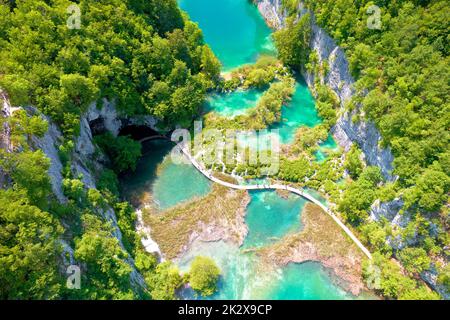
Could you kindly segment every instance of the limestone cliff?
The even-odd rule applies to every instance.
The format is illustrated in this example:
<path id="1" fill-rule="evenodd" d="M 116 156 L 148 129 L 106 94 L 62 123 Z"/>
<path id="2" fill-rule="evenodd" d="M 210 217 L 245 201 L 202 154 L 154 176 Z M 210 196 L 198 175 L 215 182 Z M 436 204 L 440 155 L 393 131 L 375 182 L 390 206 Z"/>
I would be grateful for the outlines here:
<path id="1" fill-rule="evenodd" d="M 36 150 L 42 150 L 50 160 L 50 167 L 48 172 L 50 179 L 53 193 L 58 201 L 63 204 L 67 202 L 62 186 L 63 178 L 62 172 L 63 168 L 59 155 L 58 148 L 62 142 L 63 138 L 58 126 L 52 122 L 49 118 L 43 115 L 35 107 L 23 107 L 29 116 L 38 115 L 47 121 L 48 125 L 48 131 L 41 137 L 33 137 L 30 144 L 31 149 Z M 73 159 L 71 165 L 72 174 L 76 177 L 81 176 L 86 189 L 91 188 L 96 188 L 96 181 L 93 172 L 102 170 L 102 164 L 98 161 L 102 156 L 95 153 L 95 147 L 93 141 L 92 133 L 87 119 L 93 115 L 89 112 L 81 119 L 80 134 L 75 143 L 75 147 L 72 154 Z M 106 221 L 110 222 L 114 229 L 113 235 L 119 240 L 120 245 L 124 248 L 122 241 L 122 235 L 117 223 L 115 211 L 110 207 L 98 211 Z M 60 271 L 65 273 L 65 269 L 68 265 L 76 263 L 73 253 L 73 250 L 67 242 L 61 239 L 60 243 L 62 247 L 63 251 L 61 255 L 63 264 Z M 137 271 L 131 258 L 127 258 L 127 262 L 132 269 L 131 278 L 131 284 L 138 292 L 141 288 L 145 288 L 145 283 L 141 274 Z M 6 123 L 0 122 L 3 123 L 0 133 L 0 147 L 8 152 L 13 152 L 10 140 L 10 129 Z M 5 94 L 0 92 L 0 101 L 2 106 L 0 116 L 5 119 L 11 116 L 15 109 L 20 109 L 11 106 Z M 0 168 L 0 187 L 4 186 L 3 182 L 6 179 Z"/>
<path id="2" fill-rule="evenodd" d="M 352 118 L 355 113 L 343 112 L 332 132 L 336 140 L 345 150 L 349 149 L 352 143 L 357 143 L 364 153 L 367 162 L 371 165 L 378 166 L 386 178 L 390 180 L 395 178 L 391 175 L 393 156 L 389 149 L 384 149 L 379 146 L 381 136 L 373 123 L 369 121 L 361 121 L 353 122 Z M 329 73 L 323 78 L 320 81 L 331 88 L 340 99 L 341 107 L 343 111 L 344 106 L 351 98 L 354 92 L 353 88 L 354 80 L 349 71 L 349 64 L 344 52 L 328 34 L 316 24 L 313 16 L 312 31 L 310 46 L 311 50 L 316 52 L 320 62 L 327 61 L 329 66 Z M 282 8 L 281 0 L 255 0 L 257 7 L 269 25 L 275 28 L 282 28 L 286 15 Z M 315 80 L 315 75 L 307 71 L 303 71 L 303 76 L 310 88 L 314 87 Z M 304 15 L 307 11 L 300 5 L 300 16 Z"/>
<path id="3" fill-rule="evenodd" d="M 393 156 L 389 148 L 380 147 L 381 136 L 373 122 L 365 120 L 353 121 L 354 116 L 358 114 L 359 110 L 351 112 L 345 111 L 344 106 L 351 98 L 354 93 L 353 85 L 355 81 L 349 72 L 349 63 L 344 52 L 328 34 L 319 26 L 315 22 L 314 16 L 312 13 L 312 33 L 309 47 L 318 54 L 319 62 L 328 61 L 329 71 L 325 77 L 317 80 L 331 88 L 340 99 L 341 109 L 340 116 L 336 125 L 331 129 L 335 139 L 344 150 L 348 151 L 352 143 L 357 143 L 364 155 L 366 162 L 370 165 L 378 166 L 387 180 L 393 181 L 398 178 L 392 175 L 392 168 Z M 383 203 L 378 200 L 371 206 L 370 217 L 377 221 L 384 217 L 394 226 L 404 228 L 410 220 L 409 212 L 400 213 L 404 203 L 402 199 L 397 199 Z M 281 4 L 283 0 L 253 0 L 270 27 L 277 29 L 282 27 L 286 16 Z M 436 271 L 434 267 L 421 274 L 422 279 L 441 294 L 444 298 L 449 299 L 448 294 L 436 281 Z M 415 242 L 415 236 L 406 243 L 399 238 L 390 238 L 386 239 L 394 249 L 400 249 Z M 315 81 L 315 75 L 304 70 L 302 74 L 309 87 L 313 90 Z M 308 12 L 300 2 L 299 11 L 299 17 Z"/>
<path id="4" fill-rule="evenodd" d="M 5 94 L 0 89 L 0 149 L 11 151 L 10 130 L 9 126 L 5 121 L 11 114 L 11 107 Z M 0 166 L 0 189 L 7 184 L 7 178 L 5 173 Z"/>
<path id="5" fill-rule="evenodd" d="M 340 116 L 336 125 L 331 129 L 336 142 L 347 152 L 353 143 L 357 143 L 364 155 L 366 161 L 369 165 L 378 166 L 386 179 L 391 180 L 397 179 L 391 174 L 392 170 L 393 156 L 389 148 L 380 148 L 381 135 L 373 123 L 365 120 L 353 122 L 354 115 L 358 114 L 358 110 L 351 112 L 345 111 L 344 106 L 351 98 L 354 93 L 353 85 L 355 81 L 349 72 L 349 64 L 344 52 L 324 30 L 315 23 L 314 17 L 312 14 L 312 33 L 310 43 L 311 50 L 316 52 L 320 62 L 327 61 L 329 68 L 328 75 L 318 80 L 332 89 L 340 99 L 341 109 Z M 282 8 L 281 0 L 253 0 L 269 25 L 275 28 L 281 28 L 287 15 Z M 400 199 L 393 202 L 374 206 L 377 210 L 370 215 L 377 220 L 382 216 L 386 216 L 390 221 L 395 221 L 399 224 L 404 224 L 403 217 L 398 213 L 402 206 L 398 206 Z M 302 75 L 309 86 L 312 90 L 317 76 L 303 69 Z M 300 3 L 299 12 L 300 17 L 308 11 Z"/>

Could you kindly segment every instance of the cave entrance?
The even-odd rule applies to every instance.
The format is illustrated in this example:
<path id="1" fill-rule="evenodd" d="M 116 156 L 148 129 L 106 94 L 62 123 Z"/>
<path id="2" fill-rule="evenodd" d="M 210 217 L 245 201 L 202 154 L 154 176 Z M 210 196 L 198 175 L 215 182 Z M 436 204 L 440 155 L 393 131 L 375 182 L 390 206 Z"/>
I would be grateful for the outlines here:
<path id="1" fill-rule="evenodd" d="M 121 129 L 119 133 L 119 136 L 128 136 L 137 141 L 149 140 L 158 139 L 169 139 L 168 137 L 147 126 L 139 125 L 129 125 L 122 128 Z"/>
<path id="2" fill-rule="evenodd" d="M 93 120 L 89 122 L 89 126 L 91 130 L 93 136 L 99 135 L 104 133 L 107 131 L 105 127 L 104 120 L 104 119 L 100 117 L 97 119 Z"/>

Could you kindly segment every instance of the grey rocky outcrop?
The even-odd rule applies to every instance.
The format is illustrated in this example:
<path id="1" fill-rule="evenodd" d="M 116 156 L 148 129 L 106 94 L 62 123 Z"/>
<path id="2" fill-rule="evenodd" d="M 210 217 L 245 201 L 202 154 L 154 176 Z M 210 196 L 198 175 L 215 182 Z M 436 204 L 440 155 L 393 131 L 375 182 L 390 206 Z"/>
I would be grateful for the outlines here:
<path id="1" fill-rule="evenodd" d="M 152 130 L 159 131 L 157 127 L 158 121 L 153 117 L 148 115 L 126 116 L 121 114 L 117 109 L 114 101 L 108 101 L 107 99 L 103 99 L 101 108 L 95 103 L 91 104 L 88 110 L 82 118 L 82 125 L 86 126 L 97 127 L 96 129 L 100 131 L 108 131 L 115 136 L 119 134 L 121 129 L 126 126 L 134 125 L 139 126 L 146 126 Z M 81 143 L 84 140 L 80 140 Z"/>
<path id="2" fill-rule="evenodd" d="M 350 73 L 348 60 L 344 52 L 327 33 L 327 32 L 316 24 L 313 16 L 311 40 L 310 45 L 311 50 L 317 52 L 319 63 L 326 61 L 329 67 L 329 71 L 325 77 L 318 80 L 333 90 L 339 98 L 342 110 L 336 125 L 332 129 L 333 135 L 341 147 L 348 151 L 352 143 L 357 143 L 363 152 L 366 160 L 371 165 L 378 166 L 381 170 L 383 174 L 388 180 L 392 180 L 396 177 L 391 176 L 393 156 L 389 148 L 384 148 L 380 147 L 381 135 L 373 123 L 369 121 L 352 121 L 357 111 L 351 112 L 344 112 L 344 107 L 351 98 L 354 93 L 353 86 L 355 82 Z M 281 0 L 255 0 L 256 5 L 268 24 L 277 28 L 281 28 L 286 17 L 286 12 L 282 9 Z M 306 82 L 310 88 L 314 88 L 316 75 L 305 70 L 302 74 Z M 308 11 L 304 9 L 300 3 L 299 16 L 305 15 Z"/>
<path id="3" fill-rule="evenodd" d="M 331 88 L 339 99 L 341 106 L 340 115 L 336 124 L 332 129 L 332 134 L 339 145 L 347 152 L 353 143 L 356 143 L 362 151 L 367 164 L 379 167 L 382 173 L 387 180 L 392 181 L 396 179 L 392 174 L 392 168 L 393 156 L 389 148 L 383 148 L 380 146 L 381 136 L 374 124 L 370 121 L 353 121 L 358 110 L 351 112 L 345 110 L 345 106 L 352 97 L 354 93 L 353 86 L 355 82 L 349 71 L 349 62 L 344 52 L 327 33 L 327 32 L 315 23 L 314 17 L 312 14 L 312 31 L 310 43 L 311 50 L 316 52 L 320 63 L 326 61 L 329 66 L 327 76 L 317 80 Z M 281 0 L 254 0 L 257 7 L 269 25 L 277 29 L 282 27 L 287 15 L 285 11 L 282 7 Z M 378 208 L 376 212 L 371 212 L 372 217 L 378 219 L 382 216 L 393 216 L 392 208 L 401 209 L 396 204 L 381 204 Z M 311 89 L 314 89 L 316 79 L 316 75 L 311 72 L 304 70 L 302 74 L 306 82 Z M 309 12 L 304 8 L 302 3 L 300 3 L 299 12 L 299 17 Z"/>

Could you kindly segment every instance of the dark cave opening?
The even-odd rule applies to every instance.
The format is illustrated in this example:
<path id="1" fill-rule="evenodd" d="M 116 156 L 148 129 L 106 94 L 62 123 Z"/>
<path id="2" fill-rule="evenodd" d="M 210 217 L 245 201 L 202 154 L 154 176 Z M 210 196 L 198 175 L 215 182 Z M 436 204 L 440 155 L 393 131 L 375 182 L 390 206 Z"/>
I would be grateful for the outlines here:
<path id="1" fill-rule="evenodd" d="M 162 136 L 160 133 L 147 126 L 139 125 L 128 125 L 120 129 L 119 136 L 128 136 L 135 140 L 140 141 L 146 138 Z"/>

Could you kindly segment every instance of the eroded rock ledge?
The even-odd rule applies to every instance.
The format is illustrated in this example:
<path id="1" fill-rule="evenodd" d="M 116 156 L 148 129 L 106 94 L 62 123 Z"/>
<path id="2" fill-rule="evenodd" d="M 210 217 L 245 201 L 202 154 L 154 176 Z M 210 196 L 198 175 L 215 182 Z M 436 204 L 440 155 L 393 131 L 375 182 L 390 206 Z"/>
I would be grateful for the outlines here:
<path id="1" fill-rule="evenodd" d="M 151 238 L 157 242 L 160 248 L 163 258 L 171 260 L 179 257 L 188 251 L 194 241 L 198 240 L 206 242 L 214 242 L 222 240 L 228 242 L 241 246 L 248 232 L 248 230 L 245 220 L 246 209 L 251 199 L 247 191 L 234 190 L 215 184 L 214 184 L 210 193 L 204 197 L 194 199 L 159 213 L 155 208 L 148 207 L 143 210 L 143 218 L 145 225 L 149 227 Z"/>

